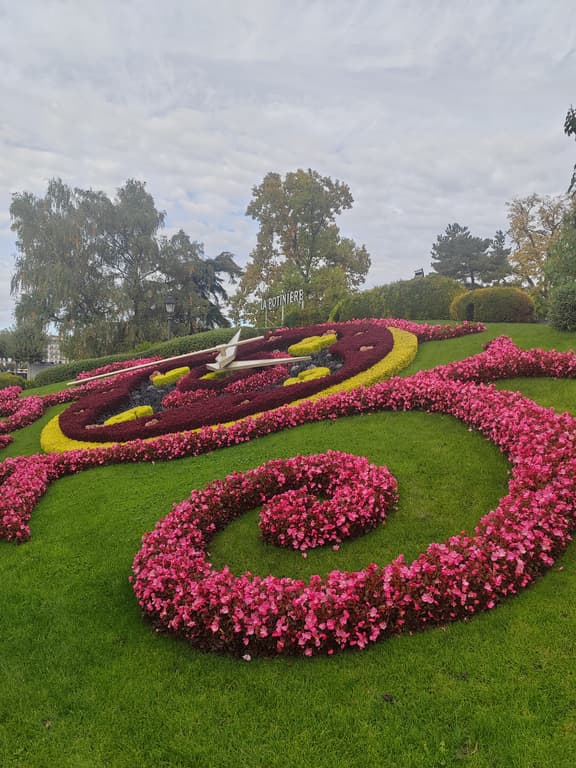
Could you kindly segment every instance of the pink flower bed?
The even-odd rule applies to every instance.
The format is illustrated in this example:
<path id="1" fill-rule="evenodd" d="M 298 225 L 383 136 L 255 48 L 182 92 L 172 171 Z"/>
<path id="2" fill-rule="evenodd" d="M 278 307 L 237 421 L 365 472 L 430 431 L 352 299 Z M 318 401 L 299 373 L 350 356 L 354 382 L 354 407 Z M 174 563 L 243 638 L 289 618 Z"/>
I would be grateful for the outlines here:
<path id="1" fill-rule="evenodd" d="M 477 323 L 465 321 L 455 325 L 445 325 L 439 324 L 431 325 L 403 319 L 393 318 L 379 319 L 372 321 L 385 327 L 394 327 L 412 333 L 418 337 L 419 342 L 446 340 L 485 331 L 487 327 L 482 323 Z"/>
<path id="2" fill-rule="evenodd" d="M 91 451 L 72 451 L 66 454 L 6 459 L 0 466 L 0 536 L 19 542 L 29 537 L 28 519 L 34 506 L 52 479 L 100 464 L 165 459 L 198 454 L 311 421 L 383 410 L 419 410 L 453 415 L 494 442 L 512 462 L 508 491 L 495 509 L 484 516 L 470 535 L 464 532 L 432 545 L 410 564 L 401 557 L 386 565 L 372 564 L 358 572 L 333 571 L 324 578 L 315 575 L 309 580 L 232 574 L 227 567 L 217 572 L 208 562 L 205 549 L 211 537 L 228 516 L 221 505 L 197 492 L 202 515 L 186 516 L 188 501 L 179 505 L 147 535 L 134 563 L 134 588 L 141 607 L 157 628 L 177 633 L 198 647 L 240 655 L 331 654 L 343 648 L 363 648 L 380 638 L 461 619 L 492 607 L 529 585 L 552 564 L 570 542 L 576 521 L 576 420 L 568 414 L 557 414 L 516 393 L 499 390 L 473 380 L 517 375 L 573 375 L 574 353 L 523 351 L 504 339 L 493 342 L 483 354 L 459 363 L 343 393 L 292 408 L 283 408 L 231 426 L 165 436 L 147 443 L 139 441 Z"/>
<path id="3" fill-rule="evenodd" d="M 0 422 L 0 434 L 4 435 L 34 422 L 43 415 L 45 408 L 42 398 L 37 396 L 32 396 L 20 399 L 17 396 L 13 401 L 4 400 L 2 411 L 6 416 L 9 411 L 11 413 L 5 420 Z M 10 389 L 20 389 L 18 386 Z"/>
<path id="4" fill-rule="evenodd" d="M 250 473 L 259 483 L 262 473 L 265 477 L 271 469 L 275 474 L 276 488 L 271 496 L 267 483 L 259 501 L 263 504 L 259 519 L 259 526 L 265 541 L 276 545 L 301 551 L 330 544 L 338 545 L 345 539 L 353 538 L 384 522 L 388 511 L 397 503 L 397 482 L 387 468 L 370 464 L 366 458 L 332 451 L 324 455 L 298 457 L 284 461 L 276 460 Z M 240 513 L 240 506 L 234 510 L 234 516 Z M 245 500 L 242 506 L 246 511 Z"/>
<path id="5" fill-rule="evenodd" d="M 177 633 L 201 648 L 251 655 L 332 653 L 343 648 L 362 648 L 381 637 L 460 619 L 490 608 L 527 586 L 553 563 L 571 539 L 575 523 L 576 457 L 576 420 L 567 414 L 556 415 L 514 392 L 499 392 L 492 387 L 449 380 L 434 372 L 423 372 L 413 377 L 380 384 L 361 394 L 371 396 L 356 403 L 356 412 L 392 408 L 396 410 L 423 409 L 430 412 L 449 413 L 481 431 L 507 453 L 513 465 L 508 493 L 495 510 L 484 516 L 471 536 L 463 532 L 442 543 L 433 543 L 411 565 L 400 558 L 385 566 L 374 564 L 356 573 L 334 571 L 323 579 L 316 575 L 307 582 L 295 579 L 232 574 L 227 568 L 217 572 L 205 558 L 205 547 L 222 522 L 217 510 L 213 519 L 208 501 L 202 518 L 192 527 L 178 505 L 145 539 L 134 563 L 134 587 L 140 603 L 157 627 Z M 332 413 L 341 414 L 343 396 L 334 395 Z"/>

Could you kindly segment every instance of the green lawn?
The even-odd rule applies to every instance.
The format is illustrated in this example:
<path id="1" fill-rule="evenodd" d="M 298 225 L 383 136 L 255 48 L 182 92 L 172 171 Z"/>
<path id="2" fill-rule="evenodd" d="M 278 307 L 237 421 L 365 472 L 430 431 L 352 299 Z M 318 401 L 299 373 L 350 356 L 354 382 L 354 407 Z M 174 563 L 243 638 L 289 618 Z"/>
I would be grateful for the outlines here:
<path id="1" fill-rule="evenodd" d="M 539 768 L 570 768 L 576 764 L 576 546 L 572 545 L 557 566 L 529 590 L 495 610 L 463 623 L 384 641 L 362 652 L 347 652 L 331 658 L 240 661 L 199 652 L 168 636 L 156 634 L 142 619 L 127 577 L 142 534 L 193 488 L 230 472 L 256 466 L 269 458 L 336 449 L 361 454 L 388 466 L 398 478 L 401 502 L 386 526 L 339 549 L 309 552 L 307 559 L 259 542 L 254 512 L 237 521 L 218 536 L 211 550 L 213 563 L 256 573 L 301 576 L 386 562 L 402 551 L 410 559 L 432 542 L 471 527 L 506 491 L 508 463 L 495 447 L 450 417 L 409 412 L 376 414 L 310 425 L 200 457 L 165 463 L 105 467 L 55 482 L 32 515 L 32 541 L 21 546 L 0 542 L 0 767 L 5 768 L 171 768 L 411 767 L 453 766 Z M 576 343 L 576 334 L 559 334 L 544 326 L 494 325 L 483 335 L 423 345 L 410 372 L 476 353 L 487 339 L 506 332 L 523 347 L 572 348 Z M 498 385 L 517 388 L 544 405 L 576 413 L 576 382 L 543 379 L 507 382 Z M 1 457 L 37 451 L 40 423 L 22 430 Z"/>

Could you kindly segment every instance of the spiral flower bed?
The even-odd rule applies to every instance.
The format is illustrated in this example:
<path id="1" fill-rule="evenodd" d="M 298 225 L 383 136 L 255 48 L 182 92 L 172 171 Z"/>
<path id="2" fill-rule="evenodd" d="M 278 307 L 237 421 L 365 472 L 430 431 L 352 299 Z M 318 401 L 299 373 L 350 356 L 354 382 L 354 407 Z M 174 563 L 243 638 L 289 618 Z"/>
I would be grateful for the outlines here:
<path id="1" fill-rule="evenodd" d="M 262 493 L 263 504 L 258 523 L 264 540 L 279 546 L 302 551 L 330 544 L 337 545 L 346 539 L 350 539 L 368 531 L 384 521 L 388 512 L 397 503 L 397 482 L 387 468 L 370 464 L 367 459 L 329 450 L 328 454 L 268 463 L 252 474 L 258 480 L 273 470 L 279 485 L 273 495 Z"/>
<path id="2" fill-rule="evenodd" d="M 498 391 L 491 385 L 476 382 L 518 375 L 576 376 L 576 354 L 519 349 L 504 337 L 491 343 L 485 352 L 461 362 L 358 389 L 280 409 L 234 425 L 164 436 L 150 442 L 138 441 L 101 449 L 7 459 L 0 464 L 0 537 L 23 542 L 29 535 L 28 520 L 36 502 L 55 478 L 107 463 L 163 460 L 202 453 L 308 422 L 387 409 L 451 414 L 492 441 L 508 456 L 512 466 L 509 488 L 495 510 L 487 512 L 471 534 L 462 533 L 430 546 L 409 565 L 401 556 L 388 565 L 372 564 L 355 573 L 335 571 L 309 580 L 231 574 L 228 568 L 214 570 L 206 558 L 206 547 L 211 537 L 227 520 L 228 513 L 220 502 L 197 493 L 198 514 L 189 515 L 188 501 L 176 506 L 146 539 L 134 562 L 134 587 L 141 607 L 157 628 L 172 631 L 201 648 L 241 655 L 305 654 L 332 653 L 343 648 L 362 648 L 382 637 L 461 619 L 491 608 L 527 586 L 552 565 L 571 540 L 576 521 L 576 419 L 567 414 L 557 414 L 514 392 Z M 231 484 L 242 498 L 244 474 Z"/>
<path id="3" fill-rule="evenodd" d="M 372 564 L 357 573 L 334 571 L 325 578 L 313 576 L 308 583 L 295 579 L 232 574 L 229 569 L 215 570 L 206 559 L 206 545 L 226 520 L 227 510 L 199 492 L 195 509 L 179 504 L 145 539 L 134 563 L 134 588 L 142 608 L 157 627 L 179 634 L 198 647 L 241 655 L 305 654 L 329 653 L 346 648 L 363 648 L 381 637 L 461 619 L 491 608 L 530 584 L 551 565 L 570 541 L 575 526 L 576 458 L 576 419 L 566 414 L 557 415 L 512 392 L 498 392 L 494 387 L 445 379 L 435 372 L 423 372 L 409 379 L 386 382 L 370 389 L 371 410 L 416 408 L 438 413 L 450 413 L 483 433 L 508 455 L 513 467 L 508 493 L 495 509 L 483 517 L 471 536 L 463 532 L 442 543 L 433 543 L 410 565 L 401 557 L 387 565 Z"/>

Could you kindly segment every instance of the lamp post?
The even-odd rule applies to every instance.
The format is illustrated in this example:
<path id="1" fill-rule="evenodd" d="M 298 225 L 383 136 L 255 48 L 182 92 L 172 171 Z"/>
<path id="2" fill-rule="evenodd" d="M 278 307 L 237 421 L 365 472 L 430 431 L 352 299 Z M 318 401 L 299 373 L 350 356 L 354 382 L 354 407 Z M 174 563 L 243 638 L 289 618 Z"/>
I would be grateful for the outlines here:
<path id="1" fill-rule="evenodd" d="M 205 329 L 205 327 L 208 309 L 205 301 L 198 299 L 196 303 L 192 304 L 191 315 L 194 332 L 197 333 Z"/>
<path id="2" fill-rule="evenodd" d="M 170 292 L 166 294 L 165 301 L 165 307 L 167 315 L 168 333 L 168 339 L 170 339 L 172 335 L 172 326 L 173 316 L 175 311 L 176 301 L 174 295 Z"/>

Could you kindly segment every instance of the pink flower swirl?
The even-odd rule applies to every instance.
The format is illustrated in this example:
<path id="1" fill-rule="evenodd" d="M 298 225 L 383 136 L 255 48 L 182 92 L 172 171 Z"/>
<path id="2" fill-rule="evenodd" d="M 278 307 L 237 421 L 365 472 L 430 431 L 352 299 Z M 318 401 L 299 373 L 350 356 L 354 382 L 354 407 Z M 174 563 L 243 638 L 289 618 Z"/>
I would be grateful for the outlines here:
<path id="1" fill-rule="evenodd" d="M 289 461 L 299 466 L 297 486 L 273 495 L 263 504 L 259 520 L 259 525 L 264 540 L 284 547 L 302 551 L 328 544 L 340 544 L 343 540 L 357 536 L 384 522 L 388 511 L 397 501 L 397 482 L 387 468 L 370 464 L 366 458 L 333 451 L 317 456 L 299 457 Z"/>

